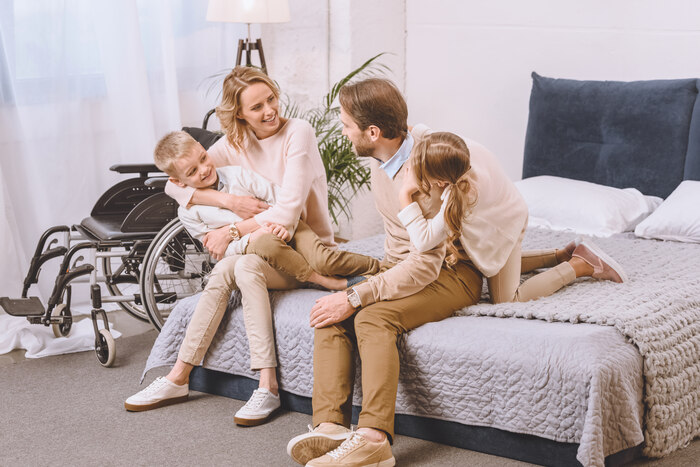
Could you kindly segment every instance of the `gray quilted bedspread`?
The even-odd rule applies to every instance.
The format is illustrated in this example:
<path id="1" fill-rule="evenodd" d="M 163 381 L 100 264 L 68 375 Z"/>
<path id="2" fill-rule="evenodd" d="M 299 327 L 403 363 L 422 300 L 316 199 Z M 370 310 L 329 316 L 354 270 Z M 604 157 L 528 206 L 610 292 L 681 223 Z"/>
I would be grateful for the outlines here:
<path id="1" fill-rule="evenodd" d="M 471 425 L 488 426 L 580 445 L 576 458 L 584 465 L 603 465 L 605 456 L 645 441 L 645 454 L 660 457 L 681 446 L 700 433 L 700 282 L 697 261 L 700 257 L 700 246 L 618 237 L 595 241 L 625 266 L 631 281 L 621 284 L 582 279 L 552 296 L 531 302 L 491 305 L 486 303 L 463 309 L 452 318 L 420 327 L 399 340 L 402 364 L 397 401 L 397 413 L 431 417 Z M 280 384 L 283 390 L 305 396 L 311 396 L 313 331 L 308 325 L 308 313 L 316 298 L 328 292 L 304 289 L 271 293 L 277 342 Z M 238 294 L 234 292 L 228 311 L 202 364 L 208 368 L 255 378 L 257 374 L 249 369 L 249 354 Z M 144 373 L 153 368 L 173 364 L 198 295 L 181 301 L 169 317 L 151 352 Z M 542 248 L 565 245 L 572 235 L 536 229 L 527 234 L 524 248 Z M 382 236 L 347 243 L 344 248 L 378 257 L 382 256 Z M 355 403 L 361 403 L 361 390 L 356 384 Z"/>

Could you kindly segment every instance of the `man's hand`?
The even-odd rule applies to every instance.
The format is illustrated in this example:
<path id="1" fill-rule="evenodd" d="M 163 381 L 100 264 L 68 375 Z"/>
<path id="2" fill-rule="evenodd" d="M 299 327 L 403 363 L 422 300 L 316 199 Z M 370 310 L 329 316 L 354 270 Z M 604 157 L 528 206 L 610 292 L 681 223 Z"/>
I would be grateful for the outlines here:
<path id="1" fill-rule="evenodd" d="M 203 237 L 202 242 L 204 246 L 208 249 L 212 258 L 218 261 L 223 258 L 226 250 L 231 240 L 231 236 L 229 230 L 229 226 L 223 226 L 223 227 L 210 231 Z"/>
<path id="2" fill-rule="evenodd" d="M 419 191 L 418 183 L 414 173 L 411 168 L 411 164 L 408 160 L 402 169 L 404 171 L 402 184 L 399 193 L 400 208 L 404 208 L 413 202 L 413 195 Z"/>
<path id="3" fill-rule="evenodd" d="M 269 205 L 265 202 L 251 196 L 239 196 L 231 194 L 227 194 L 227 200 L 224 207 L 238 215 L 242 219 L 248 219 L 259 213 L 268 209 Z"/>
<path id="4" fill-rule="evenodd" d="M 266 223 L 262 228 L 263 230 L 272 234 L 276 236 L 285 242 L 288 242 L 291 238 L 291 236 L 285 227 L 279 224 L 271 223 Z"/>
<path id="5" fill-rule="evenodd" d="M 350 317 L 355 311 L 348 301 L 346 292 L 343 291 L 324 296 L 317 300 L 310 313 L 310 327 L 320 328 L 341 322 Z"/>

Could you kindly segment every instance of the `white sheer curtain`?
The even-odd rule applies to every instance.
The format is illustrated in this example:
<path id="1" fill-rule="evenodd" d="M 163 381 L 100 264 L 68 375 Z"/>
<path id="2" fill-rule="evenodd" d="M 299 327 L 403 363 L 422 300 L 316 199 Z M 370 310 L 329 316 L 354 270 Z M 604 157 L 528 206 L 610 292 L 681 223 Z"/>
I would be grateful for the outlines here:
<path id="1" fill-rule="evenodd" d="M 153 146 L 161 135 L 184 125 L 199 126 L 206 111 L 215 105 L 217 91 L 206 93 L 214 75 L 221 74 L 234 64 L 237 38 L 245 36 L 244 26 L 205 22 L 207 0 L 0 0 L 0 296 L 19 297 L 21 284 L 37 241 L 42 232 L 53 225 L 78 223 L 89 214 L 100 194 L 123 177 L 108 170 L 115 163 L 151 163 Z M 39 294 L 46 300 L 56 273 L 47 270 Z"/>

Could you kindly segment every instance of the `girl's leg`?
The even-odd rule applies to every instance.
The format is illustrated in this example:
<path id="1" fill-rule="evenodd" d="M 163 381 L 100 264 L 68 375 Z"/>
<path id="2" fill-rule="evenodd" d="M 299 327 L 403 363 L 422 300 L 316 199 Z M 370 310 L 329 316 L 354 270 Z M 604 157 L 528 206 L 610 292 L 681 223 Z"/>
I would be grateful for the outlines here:
<path id="1" fill-rule="evenodd" d="M 521 265 L 523 258 L 521 247 L 523 233 L 513 249 L 506 263 L 499 273 L 487 280 L 492 303 L 517 302 L 523 302 L 550 295 L 564 286 L 572 282 L 577 277 L 574 269 L 567 261 L 559 264 L 554 263 L 557 259 L 555 250 L 540 255 L 541 264 L 555 264 L 552 268 L 531 278 L 520 285 Z M 536 258 L 534 254 L 530 259 Z M 537 266 L 537 268 L 548 266 Z"/>

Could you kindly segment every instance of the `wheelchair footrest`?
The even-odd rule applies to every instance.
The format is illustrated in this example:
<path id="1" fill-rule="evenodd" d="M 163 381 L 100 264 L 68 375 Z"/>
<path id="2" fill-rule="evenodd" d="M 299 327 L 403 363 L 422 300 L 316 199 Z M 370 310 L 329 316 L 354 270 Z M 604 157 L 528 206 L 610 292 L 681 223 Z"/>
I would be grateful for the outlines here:
<path id="1" fill-rule="evenodd" d="M 13 316 L 28 317 L 39 317 L 44 315 L 45 309 L 39 298 L 35 297 L 15 299 L 11 299 L 7 297 L 2 297 L 0 300 L 0 307 L 2 307 L 6 313 Z"/>

